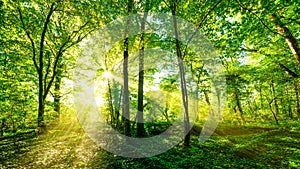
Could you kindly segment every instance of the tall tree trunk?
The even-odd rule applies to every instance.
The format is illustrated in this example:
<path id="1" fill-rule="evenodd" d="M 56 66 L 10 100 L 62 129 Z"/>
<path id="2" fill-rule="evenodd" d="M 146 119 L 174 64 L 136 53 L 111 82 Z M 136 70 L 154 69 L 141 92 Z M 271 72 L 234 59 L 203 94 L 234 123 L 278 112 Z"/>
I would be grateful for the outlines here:
<path id="1" fill-rule="evenodd" d="M 240 100 L 239 91 L 237 88 L 234 95 L 235 95 L 236 104 L 238 109 L 240 113 L 240 116 L 243 124 L 245 121 L 244 116 L 244 112 L 241 105 Z"/>
<path id="2" fill-rule="evenodd" d="M 203 93 L 204 91 L 205 100 L 209 107 L 211 106 L 210 100 L 208 94 L 208 92 L 204 90 Z M 213 110 L 214 109 L 210 109 L 209 114 L 213 116 L 215 116 L 215 114 Z"/>
<path id="3" fill-rule="evenodd" d="M 4 118 L 2 119 L 1 120 L 1 124 L 0 131 L 0 135 L 1 137 L 4 136 L 4 129 L 6 125 L 6 119 Z"/>
<path id="4" fill-rule="evenodd" d="M 55 78 L 54 89 L 54 111 L 57 112 L 57 116 L 59 117 L 60 116 L 61 102 L 61 89 L 60 91 L 61 87 L 62 73 L 62 65 L 59 65 L 58 67 L 57 74 Z"/>
<path id="5" fill-rule="evenodd" d="M 263 111 L 264 107 L 263 100 L 262 88 L 260 83 L 258 86 L 259 90 L 260 100 L 260 107 Z"/>
<path id="6" fill-rule="evenodd" d="M 112 90 L 111 86 L 110 81 L 111 80 L 107 79 L 108 93 L 109 105 L 111 118 L 110 121 L 111 119 L 110 124 L 112 125 L 115 121 L 115 114 L 113 101 L 112 94 Z"/>
<path id="7" fill-rule="evenodd" d="M 168 114 L 169 108 L 169 100 L 167 99 L 165 104 L 165 108 L 164 113 L 166 119 L 168 123 L 170 123 Z M 168 96 L 167 97 L 168 99 Z"/>
<path id="8" fill-rule="evenodd" d="M 130 105 L 129 95 L 128 76 L 128 64 L 129 50 L 129 46 L 128 29 L 130 23 L 129 18 L 128 18 L 126 22 L 126 27 L 124 35 L 125 40 L 124 41 L 124 56 L 123 67 L 124 85 L 124 104 L 123 119 L 125 127 L 125 134 L 126 136 L 130 136 L 131 135 L 130 126 L 130 109 L 129 105 Z M 127 9 L 127 13 L 130 14 L 132 9 L 133 1 L 131 0 L 129 0 L 127 5 L 128 5 Z"/>
<path id="9" fill-rule="evenodd" d="M 298 80 L 296 80 L 296 83 L 294 85 L 295 94 L 296 100 L 296 110 L 299 117 L 300 117 L 300 110 L 299 95 L 299 87 Z"/>
<path id="10" fill-rule="evenodd" d="M 107 81 L 108 93 L 107 92 L 108 96 L 107 95 L 108 99 L 108 105 L 110 113 L 110 124 L 113 125 L 115 121 L 115 113 L 114 108 L 112 88 L 110 78 L 109 76 L 104 77 L 106 78 L 105 80 Z M 105 72 L 107 73 L 109 72 L 108 67 L 107 59 L 108 59 L 106 55 L 104 60 L 105 68 Z"/>
<path id="11" fill-rule="evenodd" d="M 125 127 L 125 135 L 130 136 L 130 120 L 129 99 L 129 95 L 128 78 L 128 38 L 126 38 L 124 44 L 125 48 L 126 48 L 124 52 L 124 61 L 123 65 L 124 83 L 124 105 L 123 103 L 124 108 L 123 115 L 123 119 Z"/>
<path id="12" fill-rule="evenodd" d="M 39 85 L 38 102 L 39 102 L 38 107 L 38 127 L 42 128 L 43 129 L 45 128 L 44 119 L 44 102 L 43 95 L 44 91 L 43 86 L 43 75 L 42 71 L 43 65 L 43 61 L 44 60 L 40 59 L 41 60 L 40 63 L 40 69 L 38 73 L 39 81 Z M 41 58 L 43 57 L 39 57 Z"/>
<path id="13" fill-rule="evenodd" d="M 115 106 L 116 104 L 115 108 L 116 120 L 116 128 L 119 128 L 119 119 L 121 106 L 122 98 L 122 93 L 123 95 L 122 90 L 123 92 L 123 87 L 121 87 L 120 92 L 120 93 L 117 100 Z"/>
<path id="14" fill-rule="evenodd" d="M 185 72 L 183 62 L 183 58 L 180 44 L 179 37 L 178 29 L 177 25 L 176 8 L 176 4 L 174 3 L 171 4 L 172 8 L 172 14 L 174 27 L 174 31 L 176 40 L 176 49 L 177 57 L 179 68 L 180 78 L 181 88 L 182 98 L 184 109 L 184 116 L 185 134 L 184 145 L 187 146 L 191 145 L 190 144 L 190 126 L 189 122 L 188 103 L 188 99 L 186 85 Z"/>
<path id="15" fill-rule="evenodd" d="M 19 16 L 20 16 L 20 20 L 28 38 L 30 40 L 33 54 L 32 61 L 33 59 L 34 64 L 38 74 L 38 89 L 39 87 L 38 94 L 38 103 L 39 101 L 38 108 L 38 127 L 43 130 L 45 129 L 44 118 L 44 110 L 45 106 L 44 102 L 50 87 L 50 83 L 48 88 L 45 83 L 45 85 L 44 84 L 44 56 L 44 46 L 47 29 L 50 22 L 50 19 L 54 11 L 54 8 L 55 2 L 53 2 L 50 7 L 49 11 L 47 14 L 46 19 L 44 23 L 40 40 L 39 45 L 39 55 L 38 53 L 39 58 L 37 62 L 36 55 L 37 57 L 35 46 L 35 44 L 30 34 L 26 28 L 22 13 L 20 8 L 18 8 Z M 45 76 L 45 82 L 47 80 Z M 55 75 L 54 73 L 53 78 Z"/>
<path id="16" fill-rule="evenodd" d="M 293 115 L 291 105 L 290 96 L 289 89 L 286 85 L 285 89 L 286 91 L 286 96 L 287 100 L 285 100 L 285 103 L 283 103 L 286 110 L 286 105 L 288 107 L 287 110 L 288 113 L 286 114 L 290 117 L 293 118 Z M 288 105 L 285 104 L 286 102 L 287 104 Z"/>
<path id="17" fill-rule="evenodd" d="M 275 121 L 277 125 L 279 124 L 278 121 L 276 114 L 273 110 L 272 108 L 272 104 L 273 100 L 272 99 L 269 103 L 269 107 Z"/>
<path id="18" fill-rule="evenodd" d="M 247 100 L 247 104 L 249 108 L 249 110 L 250 110 L 252 115 L 255 115 L 255 111 L 253 109 L 249 100 Z M 255 104 L 255 103 L 254 102 L 254 104 Z"/>
<path id="19" fill-rule="evenodd" d="M 56 44 L 52 47 L 54 48 L 50 47 L 45 48 L 45 45 L 47 38 L 46 34 L 49 33 L 48 28 L 49 24 L 52 20 L 51 19 L 52 15 L 58 8 L 62 3 L 55 1 L 47 8 L 48 12 L 44 14 L 46 14 L 45 18 L 39 18 L 44 20 L 43 25 L 40 25 L 41 30 L 41 34 L 35 31 L 36 35 L 31 35 L 32 30 L 28 31 L 30 27 L 27 26 L 28 22 L 28 18 L 24 21 L 21 8 L 17 7 L 22 28 L 25 32 L 27 37 L 30 41 L 32 52 L 32 59 L 38 75 L 38 117 L 37 122 L 38 120 L 38 125 L 41 129 L 45 129 L 44 118 L 45 104 L 45 100 L 52 86 L 54 81 L 57 74 L 57 69 L 60 60 L 64 52 L 69 48 L 77 44 L 83 40 L 90 32 L 86 33 L 83 28 L 88 24 L 88 22 L 82 26 L 79 30 L 75 30 L 67 36 L 69 38 L 61 38 L 62 42 L 53 43 Z M 52 54 L 52 57 L 49 56 L 50 50 Z M 48 58 L 48 62 L 46 64 L 45 59 Z M 37 40 L 39 45 L 36 44 Z"/>
<path id="20" fill-rule="evenodd" d="M 139 56 L 139 68 L 138 87 L 138 102 L 137 125 L 137 136 L 139 137 L 143 137 L 145 134 L 144 122 L 143 109 L 144 108 L 143 103 L 143 96 L 144 78 L 144 51 L 145 43 L 144 39 L 145 33 L 145 25 L 148 13 L 148 9 L 147 2 L 146 0 L 145 11 L 142 19 L 141 26 L 141 37 L 140 44 L 141 46 Z"/>
<path id="21" fill-rule="evenodd" d="M 272 102 L 273 102 L 275 98 L 273 97 L 275 96 L 271 96 L 271 100 L 269 101 L 268 102 L 269 107 L 275 121 L 277 125 L 279 124 L 278 121 L 276 114 L 273 110 L 272 106 Z M 270 88 L 271 92 L 270 90 L 271 94 L 272 95 L 274 95 L 271 93 L 273 93 L 272 89 L 272 85 L 270 85 L 271 89 Z M 266 98 L 268 101 L 267 95 Z"/>
<path id="22" fill-rule="evenodd" d="M 277 98 L 275 90 L 275 87 L 273 79 L 271 81 L 271 87 L 274 103 L 275 109 L 275 113 L 278 114 L 279 113 L 279 109 L 278 105 Z"/>

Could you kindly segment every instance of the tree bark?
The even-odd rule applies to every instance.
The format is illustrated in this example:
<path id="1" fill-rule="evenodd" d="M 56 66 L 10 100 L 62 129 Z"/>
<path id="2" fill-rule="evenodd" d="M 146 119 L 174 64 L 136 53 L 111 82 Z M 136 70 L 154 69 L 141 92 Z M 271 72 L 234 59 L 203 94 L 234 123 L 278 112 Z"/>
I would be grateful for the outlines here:
<path id="1" fill-rule="evenodd" d="M 39 78 L 39 90 L 38 99 L 39 103 L 38 108 L 38 126 L 41 128 L 45 128 L 44 119 L 44 105 L 43 92 L 44 94 L 43 87 L 43 75 L 40 70 L 38 74 Z"/>
<path id="2" fill-rule="evenodd" d="M 60 116 L 61 102 L 61 88 L 62 72 L 62 65 L 58 66 L 58 69 L 57 74 L 55 78 L 54 89 L 54 110 L 57 114 L 58 118 Z"/>
<path id="3" fill-rule="evenodd" d="M 240 113 L 240 116 L 243 124 L 245 121 L 244 116 L 244 112 L 241 105 L 240 101 L 239 92 L 240 91 L 236 90 L 234 95 L 235 95 L 236 104 L 238 109 Z"/>
<path id="4" fill-rule="evenodd" d="M 279 18 L 276 14 L 272 14 L 272 19 L 280 35 L 281 34 L 283 36 L 287 43 L 291 51 L 298 62 L 300 65 L 300 49 L 299 44 L 297 40 L 293 35 L 291 31 L 281 22 Z"/>
<path id="5" fill-rule="evenodd" d="M 260 100 L 260 105 L 261 107 L 259 108 L 264 109 L 263 98 L 262 89 L 261 84 L 259 84 L 259 88 Z"/>
<path id="6" fill-rule="evenodd" d="M 290 97 L 289 88 L 285 86 L 286 93 L 285 98 L 287 99 L 284 99 L 284 101 L 282 103 L 284 107 L 285 111 L 289 117 L 293 118 L 293 115 L 290 102 Z M 284 104 L 287 103 L 289 104 Z M 287 106 L 287 111 L 286 109 Z"/>
<path id="7" fill-rule="evenodd" d="M 274 112 L 272 108 L 272 104 L 273 100 L 272 99 L 269 103 L 269 107 L 275 121 L 278 126 L 278 123 L 279 125 L 278 120 L 276 116 L 276 113 Z"/>
<path id="8" fill-rule="evenodd" d="M 141 47 L 139 55 L 139 68 L 138 87 L 138 102 L 137 125 L 137 136 L 139 137 L 143 137 L 145 134 L 144 122 L 143 109 L 144 108 L 143 103 L 144 98 L 143 97 L 144 79 L 144 53 L 145 43 L 144 39 L 145 33 L 145 25 L 148 13 L 148 9 L 147 2 L 146 0 L 145 11 L 142 19 L 141 26 L 141 39 L 140 41 Z"/>
<path id="9" fill-rule="evenodd" d="M 170 122 L 168 114 L 169 108 L 169 102 L 167 98 L 164 111 L 164 115 L 168 123 L 170 123 Z"/>
<path id="10" fill-rule="evenodd" d="M 180 76 L 181 89 L 183 105 L 184 107 L 184 118 L 185 132 L 184 145 L 186 146 L 190 146 L 190 126 L 189 122 L 188 103 L 188 99 L 186 85 L 185 72 L 184 68 L 183 61 L 182 53 L 180 44 L 179 37 L 177 22 L 176 11 L 176 5 L 174 2 L 172 5 L 171 3 L 172 9 L 171 8 L 172 12 L 174 31 L 176 40 L 176 50 L 178 63 Z"/>
<path id="11" fill-rule="evenodd" d="M 38 113 L 38 126 L 43 129 L 45 129 L 44 118 L 44 113 L 45 105 L 44 100 L 45 102 L 46 94 L 47 90 L 44 90 L 44 83 L 43 85 L 44 77 L 43 73 L 44 65 L 43 61 L 44 55 L 44 48 L 45 38 L 48 26 L 49 22 L 50 24 L 50 19 L 54 11 L 54 3 L 53 2 L 47 15 L 46 20 L 44 24 L 43 29 L 41 36 L 39 51 L 39 68 L 38 72 L 39 84 L 39 93 L 38 97 L 39 102 Z"/>
<path id="12" fill-rule="evenodd" d="M 277 101 L 277 96 L 276 95 L 274 83 L 273 78 L 271 81 L 271 87 L 274 103 L 275 109 L 275 113 L 278 114 L 279 113 L 279 109 Z"/>
<path id="13" fill-rule="evenodd" d="M 1 122 L 0 135 L 1 137 L 4 136 L 4 129 L 6 125 L 6 121 L 4 117 L 2 120 L 1 118 Z"/>
<path id="14" fill-rule="evenodd" d="M 299 84 L 297 83 L 298 81 L 297 79 L 294 85 L 295 92 L 296 102 L 296 111 L 299 117 L 300 117 L 300 110 L 299 95 Z"/>
<path id="15" fill-rule="evenodd" d="M 124 35 L 125 40 L 124 41 L 124 56 L 123 67 L 124 85 L 124 104 L 123 119 L 125 127 L 125 134 L 126 136 L 130 136 L 131 135 L 130 126 L 130 109 L 129 105 L 130 103 L 129 99 L 129 95 L 128 76 L 128 64 L 129 50 L 129 46 L 128 42 L 129 42 L 128 34 L 129 28 L 128 28 L 130 23 L 129 18 L 126 22 L 126 27 Z M 132 9 L 133 1 L 131 0 L 129 0 L 127 5 L 128 5 L 127 9 L 127 13 L 130 14 Z"/>
<path id="16" fill-rule="evenodd" d="M 86 33 L 83 29 L 87 26 L 89 22 L 87 22 L 81 26 L 78 30 L 75 30 L 66 37 L 61 39 L 61 44 L 58 43 L 54 45 L 53 49 L 49 48 L 45 49 L 46 39 L 46 35 L 48 31 L 48 27 L 50 22 L 51 22 L 51 18 L 53 14 L 59 6 L 60 2 L 52 2 L 49 8 L 44 22 L 41 28 L 42 33 L 39 36 L 39 31 L 35 32 L 31 32 L 35 35 L 31 35 L 30 30 L 29 32 L 31 24 L 26 25 L 28 21 L 23 19 L 21 7 L 17 7 L 22 28 L 25 32 L 27 37 L 30 41 L 31 46 L 32 50 L 32 59 L 38 75 L 38 120 L 37 118 L 38 123 L 38 127 L 40 127 L 42 132 L 46 127 L 44 123 L 45 100 L 56 77 L 57 73 L 57 67 L 59 66 L 59 62 L 64 52 L 69 48 L 82 41 L 87 35 L 91 33 L 94 29 Z M 39 46 L 36 45 L 37 42 L 34 39 L 35 37 L 39 38 L 39 42 Z M 50 50 L 54 58 L 51 62 L 50 54 L 49 50 Z M 46 64 L 45 59 L 48 55 L 48 61 Z M 37 26 L 36 29 L 40 29 Z M 49 78 L 48 75 L 52 75 Z M 59 44 L 60 46 L 56 45 Z"/>
<path id="17" fill-rule="evenodd" d="M 130 120 L 129 103 L 129 95 L 128 78 L 128 38 L 126 38 L 124 44 L 125 48 L 126 48 L 124 52 L 123 72 L 124 76 L 124 104 L 123 119 L 125 127 L 125 135 L 130 136 Z"/>
<path id="18" fill-rule="evenodd" d="M 116 116 L 115 118 L 115 113 L 113 101 L 112 90 L 111 86 L 110 79 L 107 79 L 108 92 L 109 106 L 110 110 L 111 118 L 110 124 L 113 125 L 113 124 L 116 120 L 115 121 Z"/>
<path id="19" fill-rule="evenodd" d="M 113 101 L 114 113 L 115 119 L 114 123 L 116 128 L 117 128 L 121 127 L 119 126 L 120 118 L 119 120 L 121 105 L 122 101 L 123 87 L 122 85 L 119 90 L 119 86 L 118 83 L 115 82 L 113 78 L 112 80 L 112 95 Z"/>
<path id="20" fill-rule="evenodd" d="M 288 68 L 284 65 L 279 63 L 280 68 L 286 72 L 288 74 L 294 78 L 299 78 L 299 75 L 295 73 L 295 72 Z"/>

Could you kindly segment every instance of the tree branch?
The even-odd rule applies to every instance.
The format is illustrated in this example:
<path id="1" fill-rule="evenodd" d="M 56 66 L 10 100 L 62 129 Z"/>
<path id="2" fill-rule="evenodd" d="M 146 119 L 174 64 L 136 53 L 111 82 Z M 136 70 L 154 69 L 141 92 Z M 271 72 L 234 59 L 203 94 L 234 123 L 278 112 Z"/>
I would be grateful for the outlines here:
<path id="1" fill-rule="evenodd" d="M 44 100 L 47 95 L 51 87 L 57 73 L 57 69 L 58 63 L 64 52 L 65 51 L 69 48 L 78 43 L 82 41 L 88 34 L 94 30 L 90 31 L 84 35 L 85 36 L 80 37 L 80 34 L 78 38 L 75 42 L 71 43 L 68 47 L 67 45 L 70 41 L 70 36 L 69 36 L 69 40 L 66 41 L 65 41 L 59 49 L 58 53 L 56 54 L 53 68 L 53 72 L 50 80 L 48 84 L 44 93 Z"/>
<path id="2" fill-rule="evenodd" d="M 186 45 L 183 53 L 183 57 L 186 55 L 187 49 L 188 46 L 191 41 L 196 34 L 202 26 L 202 25 L 207 18 L 214 10 L 223 0 L 219 0 L 206 14 L 202 19 L 198 25 L 196 29 L 192 35 L 189 39 Z"/>
<path id="3" fill-rule="evenodd" d="M 45 37 L 48 26 L 48 25 L 50 22 L 51 15 L 52 15 L 54 11 L 54 5 L 55 5 L 54 1 L 51 5 L 49 13 L 47 15 L 46 20 L 44 24 L 42 33 L 41 37 L 40 46 L 40 52 L 39 56 L 40 68 L 39 72 L 42 73 L 43 69 L 43 61 L 44 45 Z"/>
<path id="4" fill-rule="evenodd" d="M 243 5 L 242 4 L 239 0 L 236 0 L 240 7 L 245 10 L 249 12 L 250 13 L 251 13 L 262 23 L 264 27 L 268 29 L 268 30 L 274 34 L 276 34 L 276 35 L 280 33 L 273 31 L 269 26 L 268 27 L 266 23 L 264 23 L 264 21 L 254 12 L 247 8 Z"/>
<path id="5" fill-rule="evenodd" d="M 45 91 L 47 84 L 47 78 L 49 74 L 50 71 L 51 61 L 49 53 L 47 53 L 48 59 L 48 63 L 45 74 L 44 83 L 44 91 Z"/>
<path id="6" fill-rule="evenodd" d="M 64 43 L 60 48 L 56 56 L 55 55 L 55 60 L 54 65 L 52 71 L 53 69 L 53 72 L 50 80 L 48 84 L 44 93 L 44 94 L 43 98 L 45 99 L 51 87 L 57 73 L 57 67 L 59 59 L 61 58 L 64 50 L 63 49 L 66 45 L 68 41 Z"/>
<path id="7" fill-rule="evenodd" d="M 167 7 L 171 8 L 169 4 L 164 0 L 163 1 Z"/>
<path id="8" fill-rule="evenodd" d="M 297 40 L 293 35 L 291 31 L 283 24 L 277 16 L 276 14 L 272 14 L 272 19 L 276 27 L 280 34 L 281 35 L 282 35 L 288 44 L 288 45 L 294 56 L 300 65 L 300 48 L 299 44 Z"/>
<path id="9" fill-rule="evenodd" d="M 18 7 L 18 11 L 21 23 L 22 23 L 22 27 L 26 34 L 26 36 L 27 36 L 31 43 L 33 55 L 32 59 L 34 63 L 36 70 L 39 71 L 40 69 L 41 68 L 37 65 L 36 56 L 35 44 L 33 40 L 30 35 L 30 34 L 26 28 L 25 25 L 24 21 L 20 7 Z"/>
<path id="10" fill-rule="evenodd" d="M 294 78 L 299 78 L 299 75 L 294 72 L 288 68 L 284 65 L 280 63 L 278 64 L 282 70 L 286 71 L 286 73 L 290 75 Z"/>

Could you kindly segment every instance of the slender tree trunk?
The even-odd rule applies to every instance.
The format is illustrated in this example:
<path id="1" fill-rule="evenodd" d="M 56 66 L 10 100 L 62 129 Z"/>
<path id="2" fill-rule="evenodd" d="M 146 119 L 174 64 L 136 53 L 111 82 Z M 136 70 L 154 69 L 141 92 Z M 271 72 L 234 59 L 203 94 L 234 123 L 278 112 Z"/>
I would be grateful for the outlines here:
<path id="1" fill-rule="evenodd" d="M 111 117 L 110 122 L 111 126 L 115 121 L 115 117 L 114 114 L 115 114 L 113 101 L 112 94 L 112 90 L 111 86 L 110 81 L 111 80 L 107 79 L 108 93 L 109 105 Z"/>
<path id="2" fill-rule="evenodd" d="M 7 79 L 9 78 L 7 74 L 8 70 L 7 65 L 7 61 L 8 59 L 6 55 L 4 55 L 3 64 L 1 63 L 3 66 L 3 73 L 2 71 L 3 78 Z M 0 136 L 3 136 L 4 134 L 4 129 L 6 125 L 6 117 L 5 115 L 3 119 L 1 119 L 1 120 Z M 4 85 L 0 85 L 1 88 L 0 89 L 1 91 L 5 91 L 7 87 Z M 0 101 L 2 102 L 6 101 L 5 100 L 3 97 Z"/>
<path id="3" fill-rule="evenodd" d="M 293 117 L 293 113 L 291 105 L 289 103 L 288 108 L 289 115 L 292 119 Z"/>
<path id="4" fill-rule="evenodd" d="M 43 74 L 42 72 L 43 64 L 44 63 L 40 62 L 40 71 L 38 72 L 39 80 L 39 86 L 38 101 L 39 101 L 38 108 L 38 127 L 42 128 L 43 129 L 45 128 L 44 119 L 44 102 L 43 95 L 44 91 L 43 86 Z"/>
<path id="5" fill-rule="evenodd" d="M 44 112 L 45 106 L 44 102 L 46 98 L 47 94 L 47 86 L 43 84 L 44 78 L 44 59 L 43 61 L 44 55 L 44 46 L 47 29 L 50 22 L 50 19 L 54 11 L 54 7 L 55 3 L 53 2 L 50 7 L 49 13 L 47 15 L 46 20 L 44 23 L 43 30 L 41 36 L 40 44 L 39 49 L 39 62 L 38 60 L 39 65 L 38 67 L 35 58 L 35 52 L 33 52 L 33 60 L 35 64 L 35 66 L 38 72 L 39 86 L 39 90 L 38 99 L 39 103 L 38 108 L 38 127 L 39 127 L 43 130 L 45 130 L 46 127 L 44 123 Z M 30 36 L 28 35 L 29 39 L 31 39 L 32 40 Z M 23 23 L 23 19 L 21 17 L 21 19 Z M 47 80 L 46 78 L 45 76 L 45 80 Z M 50 88 L 50 83 L 49 86 Z M 45 86 L 45 90 L 44 88 Z"/>
<path id="6" fill-rule="evenodd" d="M 254 99 L 254 106 L 253 110 L 255 113 L 258 109 L 257 101 Z"/>
<path id="7" fill-rule="evenodd" d="M 130 136 L 131 135 L 130 126 L 130 109 L 129 105 L 130 105 L 129 95 L 128 76 L 128 66 L 129 48 L 129 38 L 127 37 L 128 35 L 129 28 L 128 28 L 130 23 L 129 18 L 126 22 L 126 28 L 124 36 L 125 40 L 124 41 L 124 57 L 123 66 L 124 84 L 124 104 L 123 119 L 125 127 L 125 134 L 126 136 Z M 132 0 L 129 0 L 127 5 L 128 5 L 127 11 L 129 15 L 131 13 L 133 2 Z"/>
<path id="8" fill-rule="evenodd" d="M 5 118 L 1 120 L 0 136 L 2 137 L 4 134 L 4 129 L 6 125 L 6 121 Z"/>
<path id="9" fill-rule="evenodd" d="M 272 78 L 271 83 L 271 88 L 273 96 L 274 103 L 275 109 L 275 113 L 278 114 L 279 113 L 279 109 L 277 99 L 277 95 L 276 97 L 274 82 Z"/>
<path id="10" fill-rule="evenodd" d="M 145 134 L 144 122 L 143 109 L 143 98 L 144 72 L 144 51 L 145 43 L 144 39 L 145 33 L 144 34 L 145 28 L 145 24 L 147 17 L 148 13 L 147 8 L 147 1 L 146 3 L 145 10 L 143 18 L 141 24 L 141 39 L 140 41 L 141 47 L 139 55 L 139 69 L 138 88 L 138 102 L 137 125 L 137 136 L 139 137 L 143 137 Z"/>
<path id="11" fill-rule="evenodd" d="M 285 100 L 285 103 L 282 103 L 285 105 L 287 104 L 284 104 L 287 103 L 288 111 L 287 109 L 288 115 L 289 117 L 293 118 L 293 114 L 291 106 L 290 96 L 289 89 L 288 87 L 285 87 L 286 92 L 286 96 L 287 100 Z"/>
<path id="12" fill-rule="evenodd" d="M 164 109 L 163 114 L 167 122 L 170 123 L 168 113 L 170 107 L 169 100 L 170 96 L 167 92 L 166 94 L 166 98 L 165 105 Z"/>
<path id="13" fill-rule="evenodd" d="M 250 112 L 251 110 L 251 114 L 254 115 L 255 113 L 253 109 L 249 100 L 248 99 L 247 104 L 248 105 Z"/>
<path id="14" fill-rule="evenodd" d="M 236 104 L 233 108 L 235 115 L 237 113 L 236 106 L 237 108 Z"/>
<path id="15" fill-rule="evenodd" d="M 210 102 L 209 97 L 207 91 L 204 91 L 205 100 L 208 105 L 210 106 Z"/>
<path id="16" fill-rule="evenodd" d="M 124 45 L 127 49 L 125 49 L 124 54 L 123 72 L 124 76 L 124 104 L 123 119 L 125 127 L 125 135 L 130 136 L 130 121 L 129 102 L 129 94 L 128 79 L 128 38 L 126 38 L 124 44 Z"/>
<path id="17" fill-rule="evenodd" d="M 240 113 L 240 116 L 243 124 L 245 121 L 244 116 L 244 112 L 241 105 L 240 100 L 238 88 L 235 92 L 235 98 L 237 107 Z"/>
<path id="18" fill-rule="evenodd" d="M 276 114 L 273 110 L 272 105 L 273 100 L 274 102 L 274 98 L 275 97 L 271 96 L 271 99 L 272 100 L 268 101 L 268 104 L 271 112 L 275 121 L 277 125 L 279 124 L 278 121 Z M 272 95 L 272 88 L 271 90 L 271 95 Z M 268 100 L 267 95 L 266 98 Z"/>
<path id="19" fill-rule="evenodd" d="M 287 93 L 283 93 L 282 97 L 280 99 L 280 105 L 282 106 L 282 110 L 281 108 L 283 114 L 287 114 L 287 108 L 286 110 L 287 105 L 285 103 L 285 99 L 283 98 L 287 96 L 285 94 Z"/>
<path id="20" fill-rule="evenodd" d="M 184 145 L 189 147 L 190 143 L 190 126 L 189 122 L 188 103 L 188 99 L 186 86 L 185 73 L 183 62 L 183 58 L 180 44 L 179 37 L 178 29 L 177 25 L 176 8 L 176 4 L 174 3 L 170 5 L 172 5 L 172 14 L 174 27 L 174 31 L 176 40 L 176 50 L 179 68 L 180 78 L 181 88 L 183 105 L 184 107 L 184 115 L 185 133 Z"/>
<path id="21" fill-rule="evenodd" d="M 165 109 L 164 111 L 165 117 L 168 123 L 170 123 L 168 115 L 169 107 L 169 102 L 170 101 L 166 100 Z"/>
<path id="22" fill-rule="evenodd" d="M 263 99 L 262 88 L 260 83 L 259 85 L 259 89 L 260 97 L 260 101 L 261 109 L 264 109 Z"/>
<path id="23" fill-rule="evenodd" d="M 210 108 L 211 105 L 209 97 L 207 91 L 204 90 L 203 93 L 204 91 L 205 100 L 206 102 L 209 106 Z M 214 109 L 210 109 L 209 113 L 211 114 L 209 115 L 215 116 L 215 114 L 213 110 Z"/>
<path id="24" fill-rule="evenodd" d="M 295 92 L 296 102 L 296 110 L 299 117 L 300 115 L 300 110 L 299 95 L 299 86 L 297 82 L 298 82 L 296 79 L 296 83 L 294 85 Z"/>
<path id="25" fill-rule="evenodd" d="M 120 118 L 120 114 L 122 99 L 123 90 L 123 86 L 120 87 L 120 90 L 118 85 L 113 79 L 112 81 L 112 95 L 113 99 L 114 115 L 115 119 L 114 123 L 116 128 L 117 128 L 121 127 L 119 126 Z"/>
<path id="26" fill-rule="evenodd" d="M 116 112 L 116 128 L 119 128 L 119 119 L 121 106 L 122 98 L 122 96 L 123 92 L 122 94 L 123 88 L 121 87 L 118 101 L 118 105 L 117 105 L 115 110 Z"/>
<path id="27" fill-rule="evenodd" d="M 272 102 L 274 101 L 270 101 L 269 103 L 269 107 L 273 116 L 274 119 L 277 125 L 279 124 L 278 121 L 276 114 L 273 110 L 272 107 Z"/>
<path id="28" fill-rule="evenodd" d="M 221 95 L 220 97 L 220 91 L 217 91 L 218 105 L 218 119 L 221 118 L 221 97 L 220 99 Z"/>
<path id="29" fill-rule="evenodd" d="M 62 73 L 61 67 L 62 69 L 61 64 L 58 68 L 56 78 L 55 76 L 54 91 L 54 111 L 57 112 L 57 115 L 59 118 L 61 106 L 61 89 L 60 91 L 61 87 Z"/>

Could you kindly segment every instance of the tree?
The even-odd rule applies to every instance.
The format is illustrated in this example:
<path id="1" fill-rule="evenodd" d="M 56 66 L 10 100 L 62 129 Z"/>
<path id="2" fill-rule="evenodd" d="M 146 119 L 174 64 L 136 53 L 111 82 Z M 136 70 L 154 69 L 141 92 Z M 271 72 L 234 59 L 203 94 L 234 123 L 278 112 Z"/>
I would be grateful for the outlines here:
<path id="1" fill-rule="evenodd" d="M 31 56 L 38 78 L 38 127 L 45 128 L 44 120 L 45 106 L 45 101 L 56 77 L 61 78 L 61 64 L 63 59 L 63 55 L 67 50 L 80 42 L 94 29 L 92 26 L 92 20 L 85 21 L 80 19 L 80 13 L 76 13 L 76 9 L 74 8 L 70 11 L 70 7 L 74 5 L 72 2 L 55 1 L 43 3 L 39 1 L 33 1 L 26 3 L 8 1 L 7 3 L 12 14 L 11 19 L 20 23 L 20 27 L 23 31 L 27 39 L 26 42 L 30 43 Z M 56 87 L 59 87 L 60 79 L 57 78 Z M 82 6 L 76 6 L 83 8 L 83 3 Z M 43 17 L 45 13 L 47 17 Z"/>
<path id="2" fill-rule="evenodd" d="M 140 43 L 139 62 L 139 68 L 138 87 L 138 109 L 137 120 L 138 118 L 137 127 L 137 135 L 138 137 L 142 137 L 145 135 L 144 122 L 143 112 L 144 106 L 144 102 L 143 104 L 144 98 L 144 89 L 143 91 L 144 85 L 144 57 L 145 39 L 144 41 L 145 35 L 145 27 L 146 21 L 148 14 L 149 9 L 149 5 L 148 1 L 146 1 L 144 7 L 144 13 L 141 22 L 141 32 Z"/>
<path id="3" fill-rule="evenodd" d="M 180 76 L 180 80 L 182 96 L 182 100 L 184 108 L 184 114 L 185 132 L 185 137 L 184 142 L 185 146 L 189 146 L 190 142 L 190 131 L 189 133 L 190 127 L 189 120 L 188 103 L 188 99 L 186 85 L 185 73 L 183 61 L 183 57 L 181 46 L 179 39 L 179 35 L 178 31 L 177 22 L 176 10 L 177 6 L 176 1 L 172 1 L 170 4 L 170 6 L 172 14 L 174 30 L 175 37 L 176 51 L 178 62 L 179 72 Z"/>
<path id="4" fill-rule="evenodd" d="M 130 24 L 130 19 L 127 19 L 126 24 L 126 26 L 124 34 L 125 39 L 124 40 L 124 56 L 123 67 L 124 85 L 124 98 L 123 96 L 124 102 L 123 101 L 124 108 L 123 113 L 125 129 L 125 135 L 129 136 L 131 135 L 130 130 L 130 114 L 129 103 L 130 105 L 129 95 L 128 76 L 128 67 L 129 49 L 129 38 L 127 37 L 128 35 L 129 28 L 128 28 Z M 132 11 L 133 6 L 133 2 L 132 0 L 128 0 L 127 7 L 127 14 L 130 14 Z"/>

